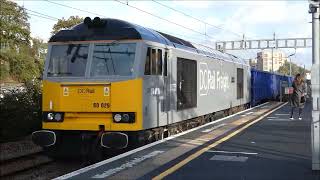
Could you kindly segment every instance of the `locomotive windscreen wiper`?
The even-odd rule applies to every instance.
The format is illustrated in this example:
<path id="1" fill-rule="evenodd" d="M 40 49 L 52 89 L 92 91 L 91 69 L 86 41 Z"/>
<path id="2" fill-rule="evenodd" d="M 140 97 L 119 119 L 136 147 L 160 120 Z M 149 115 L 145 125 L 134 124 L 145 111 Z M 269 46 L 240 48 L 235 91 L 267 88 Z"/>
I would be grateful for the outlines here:
<path id="1" fill-rule="evenodd" d="M 119 54 L 123 54 L 132 55 L 136 53 L 134 52 L 129 52 L 128 50 L 126 51 L 110 51 L 110 53 L 108 49 L 108 51 L 102 51 L 96 50 L 93 52 L 98 53 L 106 53 Z"/>
<path id="2" fill-rule="evenodd" d="M 72 73 L 70 72 L 62 72 L 54 73 L 48 72 L 49 75 L 72 75 Z"/>
<path id="3" fill-rule="evenodd" d="M 110 56 L 110 60 L 111 60 L 114 73 L 116 73 L 115 70 L 114 64 L 111 51 L 109 46 L 108 51 L 108 52 Z"/>
<path id="4" fill-rule="evenodd" d="M 81 44 L 78 44 L 76 47 L 76 49 L 74 53 L 73 53 L 71 58 L 70 59 L 73 64 L 75 62 L 77 58 L 87 59 L 88 55 L 87 54 L 81 55 L 79 53 L 81 47 L 86 47 L 81 45 Z M 67 51 L 67 55 L 68 55 L 72 53 L 72 49 L 76 46 L 73 44 L 69 44 Z"/>
<path id="5" fill-rule="evenodd" d="M 118 43 L 120 44 L 114 46 L 115 42 L 107 44 L 102 43 L 96 44 L 95 44 L 93 52 L 93 59 L 91 68 L 91 72 L 98 72 L 102 73 L 103 70 L 104 75 L 131 75 L 132 71 L 131 73 L 130 69 L 134 68 L 132 67 L 135 55 L 136 44 L 134 43 Z M 100 69 L 99 70 L 92 67 L 100 67 Z M 93 73 L 93 76 L 97 75 Z"/>

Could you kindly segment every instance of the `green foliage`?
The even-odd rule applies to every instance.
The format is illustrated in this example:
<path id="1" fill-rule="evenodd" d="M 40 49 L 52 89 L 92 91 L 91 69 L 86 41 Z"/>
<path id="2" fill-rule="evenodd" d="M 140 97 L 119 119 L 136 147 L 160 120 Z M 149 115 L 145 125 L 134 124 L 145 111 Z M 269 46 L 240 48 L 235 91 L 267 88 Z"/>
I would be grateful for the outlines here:
<path id="1" fill-rule="evenodd" d="M 44 61 L 45 59 L 46 54 L 45 51 L 47 48 L 48 44 L 46 43 L 41 39 L 36 38 L 32 38 L 32 45 L 31 52 L 32 56 L 38 59 L 39 60 L 40 60 Z"/>
<path id="2" fill-rule="evenodd" d="M 302 74 L 304 74 L 311 71 L 308 70 L 304 70 L 304 68 L 297 65 L 298 64 L 292 63 L 291 64 L 292 76 L 293 76 L 299 73 Z M 290 62 L 286 61 L 279 69 L 278 72 L 282 74 L 289 75 L 290 75 Z"/>
<path id="3" fill-rule="evenodd" d="M 41 127 L 42 116 L 41 109 L 41 90 L 39 82 L 35 82 L 31 83 L 25 83 L 25 89 L 21 90 L 17 89 L 5 93 L 1 92 L 2 96 L 0 102 L 0 142 L 10 141 L 20 137 L 25 136 L 36 130 L 39 130 Z"/>
<path id="4" fill-rule="evenodd" d="M 20 82 L 27 82 L 37 77 L 39 77 L 43 67 L 44 55 L 40 56 L 38 52 L 45 47 L 43 41 L 35 38 L 30 38 L 30 29 L 28 21 L 28 16 L 24 8 L 18 6 L 15 2 L 4 0 L 0 0 L 1 4 L 0 9 L 0 30 L 1 28 L 0 37 L 1 41 L 0 58 L 0 67 L 1 71 L 0 76 L 0 80 L 1 82 L 9 80 L 12 80 Z"/>
<path id="5" fill-rule="evenodd" d="M 9 70 L 10 68 L 9 63 L 5 62 L 7 61 L 2 61 L 1 59 L 0 66 L 0 79 L 6 81 L 4 80 L 8 80 L 10 77 Z"/>
<path id="6" fill-rule="evenodd" d="M 1 47 L 5 46 L 6 47 L 15 48 L 16 46 L 25 45 L 30 45 L 30 29 L 28 21 L 28 16 L 26 10 L 21 7 L 20 7 L 14 2 L 6 0 L 0 0 L 1 5 L 0 8 L 0 27 L 1 31 L 0 35 L 1 43 Z"/>
<path id="7" fill-rule="evenodd" d="M 82 18 L 78 16 L 70 16 L 66 21 L 64 18 L 57 20 L 59 21 L 55 24 L 51 33 L 54 34 L 63 29 L 67 29 L 73 27 L 73 26 L 78 24 L 82 22 L 83 22 L 83 18 Z"/>
<path id="8" fill-rule="evenodd" d="M 31 56 L 30 55 L 30 49 L 26 47 L 22 47 L 19 51 L 19 53 L 16 52 L 16 50 L 10 49 L 3 51 L 0 52 L 0 59 L 8 64 L 9 64 L 8 71 L 12 79 L 19 82 L 28 82 L 39 76 L 40 72 L 39 70 L 41 65 L 42 64 L 38 64 L 34 61 L 37 60 Z M 1 79 L 2 81 L 2 76 Z"/>
<path id="9" fill-rule="evenodd" d="M 38 69 L 34 71 L 38 71 L 38 74 L 37 72 L 36 77 L 40 77 L 43 71 L 45 59 L 46 57 L 46 52 L 48 44 L 44 42 L 43 41 L 43 40 L 35 38 L 32 38 L 32 44 L 31 53 L 34 58 L 34 61 L 36 65 L 36 66 L 34 67 Z"/>
<path id="10" fill-rule="evenodd" d="M 1 5 L 0 8 L 0 43 L 0 82 L 13 81 L 24 82 L 25 87 L 22 91 L 18 89 L 7 92 L 1 92 L 0 101 L 0 141 L 5 141 L 29 134 L 33 131 L 41 128 L 41 91 L 39 82 L 35 82 L 36 79 L 42 71 L 45 53 L 41 54 L 39 50 L 46 48 L 44 43 L 40 40 L 35 38 L 31 38 L 30 33 L 30 27 L 28 21 L 28 16 L 24 8 L 20 7 L 14 2 L 6 0 L 0 0 Z"/>

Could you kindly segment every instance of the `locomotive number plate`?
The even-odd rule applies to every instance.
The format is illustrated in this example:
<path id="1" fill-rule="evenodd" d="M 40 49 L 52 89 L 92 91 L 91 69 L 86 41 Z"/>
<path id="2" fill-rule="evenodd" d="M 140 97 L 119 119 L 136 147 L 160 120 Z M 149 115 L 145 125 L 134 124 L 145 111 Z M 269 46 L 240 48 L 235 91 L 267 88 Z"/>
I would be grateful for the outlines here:
<path id="1" fill-rule="evenodd" d="M 95 102 L 91 105 L 93 105 L 93 108 L 110 108 L 110 104 L 108 103 L 101 102 L 103 103 L 101 103 Z"/>

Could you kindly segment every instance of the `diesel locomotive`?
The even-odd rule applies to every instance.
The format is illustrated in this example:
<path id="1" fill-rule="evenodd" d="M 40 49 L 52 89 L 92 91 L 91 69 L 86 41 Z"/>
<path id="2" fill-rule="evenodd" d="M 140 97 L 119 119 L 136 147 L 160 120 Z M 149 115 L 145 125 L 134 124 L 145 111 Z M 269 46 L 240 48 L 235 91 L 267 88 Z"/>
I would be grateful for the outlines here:
<path id="1" fill-rule="evenodd" d="M 33 142 L 50 151 L 67 153 L 67 149 L 72 154 L 80 153 L 86 154 L 99 149 L 106 150 L 127 148 L 137 142 L 146 142 L 165 137 L 190 125 L 189 121 L 200 124 L 213 120 L 215 115 L 221 113 L 227 114 L 249 107 L 250 102 L 251 76 L 250 66 L 246 61 L 229 54 L 214 50 L 206 51 L 180 38 L 117 19 L 101 19 L 97 17 L 92 20 L 88 17 L 81 23 L 68 30 L 61 30 L 50 38 L 43 76 L 43 117 L 42 130 L 34 132 L 32 136 Z"/>

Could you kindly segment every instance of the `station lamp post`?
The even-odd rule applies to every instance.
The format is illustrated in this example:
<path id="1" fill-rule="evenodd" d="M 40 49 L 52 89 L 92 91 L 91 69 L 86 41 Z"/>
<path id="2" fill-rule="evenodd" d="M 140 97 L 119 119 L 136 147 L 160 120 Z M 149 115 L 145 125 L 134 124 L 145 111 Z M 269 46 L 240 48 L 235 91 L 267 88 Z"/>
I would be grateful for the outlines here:
<path id="1" fill-rule="evenodd" d="M 296 49 L 295 47 L 295 52 L 291 54 L 288 56 L 286 57 L 289 58 L 289 71 L 291 77 L 292 75 L 292 69 L 291 60 L 291 56 L 295 55 L 296 53 Z"/>
<path id="2" fill-rule="evenodd" d="M 320 31 L 319 26 L 320 11 L 319 7 L 320 3 L 319 0 L 309 0 L 309 11 L 312 15 L 312 63 L 313 63 L 311 71 L 311 79 L 312 95 L 313 101 L 312 108 L 312 121 L 311 126 L 312 158 L 312 170 L 320 170 L 320 121 L 319 123 L 320 115 Z"/>

